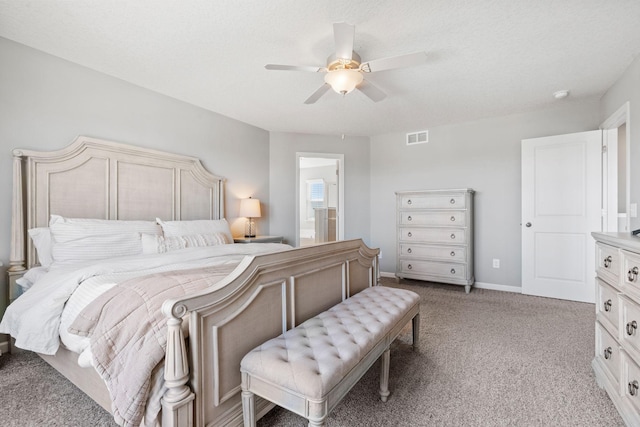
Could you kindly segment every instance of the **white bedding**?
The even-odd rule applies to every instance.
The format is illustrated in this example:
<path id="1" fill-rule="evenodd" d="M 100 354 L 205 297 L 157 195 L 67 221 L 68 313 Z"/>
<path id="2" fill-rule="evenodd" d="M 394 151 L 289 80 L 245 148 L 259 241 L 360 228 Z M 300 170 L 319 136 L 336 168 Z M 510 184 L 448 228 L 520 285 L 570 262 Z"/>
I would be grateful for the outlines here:
<path id="1" fill-rule="evenodd" d="M 256 243 L 252 244 L 237 244 L 195 248 L 190 248 L 162 254 L 151 254 L 105 260 L 98 262 L 60 266 L 52 265 L 47 273 L 34 283 L 29 290 L 18 298 L 8 307 L 0 324 L 0 333 L 10 334 L 14 338 L 17 347 L 49 355 L 55 354 L 60 344 L 60 327 L 65 305 L 75 291 L 83 283 L 79 296 L 74 297 L 69 309 L 69 315 L 65 314 L 65 323 L 73 321 L 73 313 L 77 314 L 89 301 L 108 289 L 118 281 L 132 277 L 157 272 L 196 267 L 204 265 L 220 265 L 228 263 L 237 263 L 245 256 L 291 249 L 289 245 L 273 243 Z M 71 341 L 70 346 L 81 351 L 87 345 Z M 64 334 L 66 339 L 72 334 Z"/>
<path id="2" fill-rule="evenodd" d="M 16 346 L 45 354 L 55 354 L 61 342 L 70 350 L 79 354 L 78 365 L 85 367 L 92 365 L 92 359 L 89 338 L 69 333 L 68 328 L 82 310 L 100 295 L 124 280 L 153 273 L 202 267 L 211 265 L 236 264 L 246 256 L 291 249 L 289 245 L 272 243 L 268 244 L 221 245 L 206 247 L 191 248 L 160 254 L 141 255 L 124 259 L 118 258 L 80 265 L 59 267 L 52 265 L 45 274 L 41 274 L 29 289 L 8 307 L 0 325 L 0 333 L 10 333 L 16 340 Z M 152 377 L 149 397 L 145 411 L 144 424 L 148 426 L 155 425 L 157 416 L 161 407 L 161 398 L 165 390 L 163 378 L 162 365 L 159 365 Z"/>

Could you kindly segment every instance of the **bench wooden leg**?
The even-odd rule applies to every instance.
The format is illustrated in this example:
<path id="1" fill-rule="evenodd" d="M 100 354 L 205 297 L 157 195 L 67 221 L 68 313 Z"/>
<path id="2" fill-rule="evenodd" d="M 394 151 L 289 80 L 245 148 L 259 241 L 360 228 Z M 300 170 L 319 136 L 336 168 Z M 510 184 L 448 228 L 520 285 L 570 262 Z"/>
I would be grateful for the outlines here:
<path id="1" fill-rule="evenodd" d="M 243 411 L 244 427 L 256 427 L 255 408 L 255 397 L 254 393 L 247 391 L 242 391 L 242 405 Z"/>
<path id="2" fill-rule="evenodd" d="M 419 313 L 412 319 L 413 347 L 414 350 L 418 349 L 419 343 L 419 333 L 420 319 L 420 315 Z"/>
<path id="3" fill-rule="evenodd" d="M 389 382 L 390 355 L 390 348 L 387 348 L 382 355 L 381 360 L 380 385 L 380 389 L 381 401 L 386 402 L 388 397 L 390 394 L 388 386 Z"/>

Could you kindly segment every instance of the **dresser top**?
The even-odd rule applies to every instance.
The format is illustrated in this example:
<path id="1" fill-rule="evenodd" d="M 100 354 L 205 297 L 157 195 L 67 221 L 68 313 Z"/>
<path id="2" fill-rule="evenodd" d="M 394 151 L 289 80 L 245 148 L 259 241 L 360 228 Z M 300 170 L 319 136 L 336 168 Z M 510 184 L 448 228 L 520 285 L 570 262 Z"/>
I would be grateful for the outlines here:
<path id="1" fill-rule="evenodd" d="M 596 241 L 614 246 L 619 247 L 623 249 L 635 252 L 640 252 L 640 237 L 634 236 L 628 232 L 620 232 L 616 233 L 612 232 L 591 232 L 592 235 Z"/>
<path id="2" fill-rule="evenodd" d="M 465 192 L 474 193 L 474 190 L 470 188 L 462 188 L 460 189 L 446 189 L 424 190 L 412 190 L 400 191 L 396 191 L 395 194 L 400 195 L 404 194 L 427 193 L 458 193 Z"/>

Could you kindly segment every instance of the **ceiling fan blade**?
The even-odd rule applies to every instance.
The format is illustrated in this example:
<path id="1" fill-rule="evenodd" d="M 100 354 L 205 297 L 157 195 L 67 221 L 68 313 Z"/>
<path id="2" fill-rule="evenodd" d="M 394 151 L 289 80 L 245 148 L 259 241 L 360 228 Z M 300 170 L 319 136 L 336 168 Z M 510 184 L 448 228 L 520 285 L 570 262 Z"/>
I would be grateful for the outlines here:
<path id="1" fill-rule="evenodd" d="M 299 71 L 316 72 L 320 72 L 326 69 L 324 67 L 302 66 L 284 65 L 272 64 L 268 64 L 264 67 L 269 70 L 282 70 Z"/>
<path id="2" fill-rule="evenodd" d="M 326 83 L 319 88 L 308 98 L 303 102 L 306 104 L 312 104 L 314 103 L 323 95 L 330 89 L 330 85 Z"/>
<path id="3" fill-rule="evenodd" d="M 355 88 L 359 90 L 374 102 L 378 102 L 386 98 L 386 94 L 381 90 L 366 80 L 364 80 Z"/>
<path id="4" fill-rule="evenodd" d="M 393 69 L 409 67 L 420 65 L 426 62 L 427 57 L 425 52 L 417 52 L 409 54 L 392 57 L 383 58 L 362 63 L 360 69 L 364 72 L 374 72 Z"/>
<path id="5" fill-rule="evenodd" d="M 336 57 L 340 59 L 352 60 L 352 56 L 355 33 L 355 26 L 344 23 L 333 23 L 334 31 L 334 36 L 336 52 Z"/>

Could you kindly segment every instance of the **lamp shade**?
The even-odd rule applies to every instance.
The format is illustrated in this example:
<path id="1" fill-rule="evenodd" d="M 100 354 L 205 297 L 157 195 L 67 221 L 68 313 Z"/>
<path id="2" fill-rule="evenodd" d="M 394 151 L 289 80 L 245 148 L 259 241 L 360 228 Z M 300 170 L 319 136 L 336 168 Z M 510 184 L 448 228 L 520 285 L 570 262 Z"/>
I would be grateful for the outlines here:
<path id="1" fill-rule="evenodd" d="M 359 70 L 351 69 L 337 69 L 326 73 L 324 78 L 326 83 L 330 85 L 334 91 L 343 95 L 349 93 L 355 89 L 355 87 L 363 81 L 363 75 Z"/>
<path id="2" fill-rule="evenodd" d="M 261 217 L 260 203 L 259 199 L 254 199 L 251 198 L 247 199 L 241 199 L 240 204 L 239 216 L 249 218 L 256 218 Z"/>

